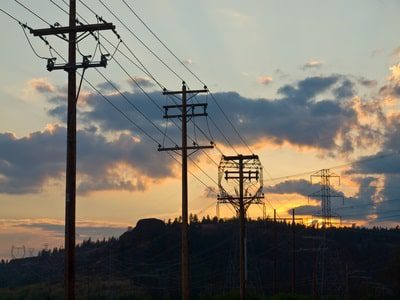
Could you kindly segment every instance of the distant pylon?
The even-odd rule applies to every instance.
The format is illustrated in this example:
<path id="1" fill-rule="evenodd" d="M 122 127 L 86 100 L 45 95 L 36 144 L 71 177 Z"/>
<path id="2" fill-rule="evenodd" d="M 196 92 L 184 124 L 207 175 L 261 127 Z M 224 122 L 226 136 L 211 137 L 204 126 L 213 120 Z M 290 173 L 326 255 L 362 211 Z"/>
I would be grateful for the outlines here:
<path id="1" fill-rule="evenodd" d="M 314 178 L 318 178 L 320 186 L 321 186 L 320 190 L 309 195 L 309 198 L 321 198 L 321 215 L 317 214 L 313 216 L 320 217 L 322 220 L 322 227 L 330 227 L 332 224 L 332 217 L 340 217 L 337 215 L 332 213 L 331 204 L 331 198 L 340 198 L 344 201 L 343 195 L 338 193 L 332 189 L 332 183 L 331 179 L 333 178 L 337 180 L 340 185 L 340 176 L 339 176 L 332 172 L 328 169 L 323 169 L 313 174 L 312 174 L 310 179 L 312 184 Z"/>

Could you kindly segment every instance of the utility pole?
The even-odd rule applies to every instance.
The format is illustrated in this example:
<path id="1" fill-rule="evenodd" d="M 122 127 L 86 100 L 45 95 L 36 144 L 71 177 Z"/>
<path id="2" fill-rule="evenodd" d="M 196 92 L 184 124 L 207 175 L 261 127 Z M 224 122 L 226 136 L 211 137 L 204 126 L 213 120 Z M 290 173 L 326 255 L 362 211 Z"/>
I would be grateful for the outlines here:
<path id="1" fill-rule="evenodd" d="M 43 36 L 56 36 L 68 42 L 68 60 L 67 64 L 59 65 L 55 65 L 55 58 L 48 59 L 47 67 L 48 71 L 59 70 L 65 70 L 68 74 L 68 100 L 67 123 L 67 147 L 66 170 L 66 197 L 65 201 L 66 205 L 65 216 L 65 273 L 64 277 L 65 285 L 65 295 L 68 300 L 75 299 L 75 227 L 76 205 L 76 104 L 78 99 L 76 84 L 76 69 L 81 68 L 84 70 L 95 67 L 106 67 L 107 63 L 107 59 L 105 55 L 101 55 L 101 61 L 94 63 L 89 60 L 90 56 L 84 56 L 81 64 L 76 64 L 76 49 L 77 41 L 83 38 L 86 33 L 91 33 L 102 30 L 115 30 L 115 26 L 111 23 L 80 25 L 76 26 L 76 0 L 69 0 L 69 27 L 57 27 L 53 26 L 49 28 L 39 29 L 31 29 L 30 33 L 43 39 Z M 65 34 L 68 34 L 68 39 L 65 38 Z M 80 37 L 77 33 L 81 33 Z"/>
<path id="2" fill-rule="evenodd" d="M 257 155 L 238 155 L 236 156 L 223 156 L 219 165 L 219 179 L 218 177 L 219 190 L 218 201 L 221 203 L 228 203 L 233 205 L 239 216 L 240 232 L 240 299 L 244 300 L 246 297 L 247 264 L 246 260 L 246 230 L 245 226 L 246 220 L 246 211 L 251 204 L 261 204 L 264 197 L 262 190 L 263 186 L 262 179 L 262 166 Z M 234 193 L 228 191 L 226 187 L 223 186 L 222 181 L 223 177 L 227 183 L 229 180 L 239 181 L 239 191 Z M 253 195 L 249 190 L 250 184 L 254 181 L 259 183 Z"/>
<path id="3" fill-rule="evenodd" d="M 274 216 L 273 235 L 273 241 L 274 245 L 273 256 L 273 294 L 274 296 L 277 292 L 277 226 L 276 213 L 276 209 L 274 209 Z"/>
<path id="4" fill-rule="evenodd" d="M 296 255 L 295 233 L 295 209 L 292 209 L 292 294 L 294 295 L 296 291 Z"/>
<path id="5" fill-rule="evenodd" d="M 159 146 L 158 151 L 181 151 L 182 161 L 182 215 L 181 238 L 181 282 L 182 300 L 189 300 L 190 291 L 189 286 L 189 253 L 188 230 L 188 195 L 187 166 L 188 150 L 194 150 L 191 154 L 201 149 L 213 148 L 213 144 L 204 146 L 197 145 L 197 143 L 192 146 L 187 146 L 187 119 L 200 116 L 207 116 L 206 109 L 208 104 L 204 103 L 192 104 L 188 103 L 187 96 L 189 94 L 207 93 L 208 91 L 206 86 L 200 90 L 188 90 L 185 82 L 182 82 L 182 91 L 168 91 L 164 88 L 163 95 L 173 95 L 180 94 L 182 97 L 182 105 L 168 105 L 164 106 L 165 111 L 164 118 L 180 118 L 182 122 L 181 130 L 182 130 L 182 143 L 181 147 L 177 146 L 168 148 Z M 168 110 L 179 110 L 175 113 L 169 114 Z M 196 108 L 202 108 L 202 112 L 195 112 Z"/>

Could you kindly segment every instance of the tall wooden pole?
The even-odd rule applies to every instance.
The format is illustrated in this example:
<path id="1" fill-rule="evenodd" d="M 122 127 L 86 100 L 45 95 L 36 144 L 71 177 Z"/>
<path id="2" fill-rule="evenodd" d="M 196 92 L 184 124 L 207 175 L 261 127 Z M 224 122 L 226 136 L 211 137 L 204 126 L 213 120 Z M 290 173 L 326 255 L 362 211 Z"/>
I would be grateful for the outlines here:
<path id="1" fill-rule="evenodd" d="M 187 101 L 186 86 L 183 82 L 182 89 L 182 232 L 181 236 L 182 240 L 181 252 L 182 258 L 182 300 L 189 300 L 189 266 L 188 243 L 188 192 L 187 169 Z"/>
<path id="2" fill-rule="evenodd" d="M 296 248 L 295 241 L 295 209 L 292 209 L 292 293 L 295 294 L 296 290 L 296 257 L 295 252 Z"/>
<path id="3" fill-rule="evenodd" d="M 65 284 L 66 298 L 69 300 L 75 299 L 75 220 L 76 198 L 76 99 L 76 43 L 76 0 L 70 0 L 69 25 L 69 45 L 68 64 L 70 68 L 68 70 L 68 102 L 67 125 L 67 153 L 66 176 L 66 204 L 65 227 Z"/>
<path id="4" fill-rule="evenodd" d="M 274 296 L 277 292 L 277 230 L 276 209 L 274 209 L 274 216 L 273 235 L 273 241 L 274 245 L 273 256 L 273 294 Z"/>
<path id="5" fill-rule="evenodd" d="M 169 95 L 182 94 L 182 105 L 168 105 L 164 106 L 165 112 L 164 118 L 180 118 L 182 122 L 182 143 L 181 147 L 176 146 L 172 147 L 163 147 L 159 146 L 158 151 L 174 151 L 181 150 L 182 158 L 182 215 L 181 238 L 181 291 L 183 300 L 189 300 L 190 295 L 189 284 L 189 253 L 188 230 L 188 183 L 187 168 L 188 150 L 195 150 L 213 148 L 213 145 L 205 146 L 195 145 L 187 147 L 187 119 L 200 116 L 207 116 L 206 109 L 207 103 L 201 103 L 195 104 L 187 103 L 187 94 L 195 94 L 209 92 L 205 86 L 203 90 L 188 90 L 184 81 L 182 84 L 182 89 L 178 91 L 168 91 L 164 89 L 163 95 Z M 196 107 L 199 108 L 203 108 L 203 112 L 199 113 L 194 111 Z M 169 113 L 169 110 L 173 111 L 175 110 L 179 110 L 179 114 L 173 113 Z"/>
<path id="6" fill-rule="evenodd" d="M 246 244 L 245 215 L 245 211 L 243 195 L 244 178 L 243 177 L 243 159 L 241 155 L 239 155 L 239 204 L 240 238 L 240 299 L 243 300 L 246 298 L 246 248 Z"/>

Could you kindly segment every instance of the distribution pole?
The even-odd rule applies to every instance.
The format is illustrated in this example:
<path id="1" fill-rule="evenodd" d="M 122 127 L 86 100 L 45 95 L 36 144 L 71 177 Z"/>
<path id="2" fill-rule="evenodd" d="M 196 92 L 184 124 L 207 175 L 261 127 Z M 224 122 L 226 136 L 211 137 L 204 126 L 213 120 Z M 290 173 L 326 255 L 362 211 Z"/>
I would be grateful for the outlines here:
<path id="1" fill-rule="evenodd" d="M 66 186 L 65 230 L 65 275 L 66 295 L 67 299 L 75 299 L 75 233 L 76 201 L 76 133 L 76 68 L 71 68 L 67 70 L 68 74 L 68 101 L 67 124 L 67 143 Z M 69 30 L 68 49 L 68 62 L 69 66 L 76 66 L 76 60 L 76 0 L 70 0 Z"/>
<path id="2" fill-rule="evenodd" d="M 276 209 L 274 209 L 274 216 L 273 235 L 273 241 L 274 245 L 273 256 L 273 294 L 274 296 L 277 292 L 277 284 L 276 286 L 277 280 L 277 230 Z"/>
<path id="3" fill-rule="evenodd" d="M 102 30 L 111 30 L 115 31 L 115 26 L 111 23 L 80 25 L 76 26 L 76 0 L 69 0 L 69 27 L 57 27 L 53 26 L 49 28 L 39 29 L 30 29 L 30 33 L 43 39 L 43 36 L 48 36 L 53 35 L 68 41 L 68 60 L 67 64 L 55 65 L 55 58 L 48 59 L 47 68 L 48 71 L 59 70 L 65 70 L 68 74 L 68 89 L 67 94 L 68 98 L 67 119 L 67 141 L 66 174 L 65 219 L 65 268 L 64 272 L 65 295 L 66 299 L 71 300 L 75 299 L 75 231 L 76 209 L 76 106 L 78 98 L 76 84 L 76 72 L 78 68 L 86 69 L 96 67 L 106 67 L 107 63 L 106 55 L 101 55 L 101 61 L 93 63 L 89 58 L 91 56 L 84 56 L 82 63 L 77 64 L 76 59 L 76 54 L 77 40 L 85 38 L 84 34 Z M 82 34 L 78 39 L 78 32 Z M 68 33 L 68 40 L 64 37 Z"/>
<path id="4" fill-rule="evenodd" d="M 243 156 L 239 155 L 238 159 L 239 165 L 239 211 L 240 233 L 240 299 L 245 299 L 246 279 L 247 281 L 246 274 L 246 257 L 245 253 L 246 241 L 245 216 L 245 210 L 243 196 Z"/>
<path id="5" fill-rule="evenodd" d="M 295 253 L 296 248 L 295 241 L 295 209 L 292 209 L 292 294 L 295 294 L 296 290 L 296 257 Z"/>
<path id="6" fill-rule="evenodd" d="M 187 94 L 195 94 L 208 92 L 208 90 L 205 86 L 203 90 L 187 90 L 186 82 L 182 82 L 182 91 L 170 91 L 164 90 L 163 94 L 168 95 L 181 94 L 182 98 L 182 105 L 170 105 L 164 106 L 165 112 L 164 118 L 180 118 L 182 122 L 181 130 L 182 130 L 181 138 L 182 136 L 181 147 L 176 146 L 171 148 L 167 148 L 159 147 L 158 151 L 176 151 L 181 150 L 182 160 L 182 215 L 181 238 L 181 280 L 182 300 L 189 300 L 190 296 L 189 281 L 189 253 L 188 230 L 188 185 L 187 168 L 188 150 L 192 150 L 196 151 L 200 149 L 209 148 L 213 148 L 213 145 L 201 146 L 196 144 L 189 147 L 187 145 L 187 119 L 198 116 L 207 116 L 206 109 L 207 104 L 187 104 Z M 179 114 L 169 114 L 168 110 L 177 109 L 179 110 Z M 203 108 L 203 112 L 199 113 L 195 113 L 195 108 Z M 192 112 L 188 113 L 188 108 L 190 108 Z"/>
<path id="7" fill-rule="evenodd" d="M 263 186 L 262 181 L 262 166 L 257 155 L 239 155 L 235 156 L 223 156 L 219 166 L 219 188 L 220 194 L 217 199 L 221 203 L 228 203 L 233 205 L 239 215 L 240 237 L 240 248 L 239 257 L 240 265 L 239 269 L 240 285 L 240 299 L 244 300 L 246 296 L 247 266 L 246 257 L 246 211 L 251 204 L 262 204 L 261 199 L 264 198 L 262 191 Z M 233 196 L 229 194 L 222 184 L 222 178 L 224 177 L 226 181 L 231 180 L 239 180 L 239 191 L 238 195 Z M 248 190 L 244 195 L 245 183 L 249 185 L 253 181 L 259 182 L 259 186 L 253 195 L 248 194 Z"/>
<path id="8" fill-rule="evenodd" d="M 182 259 L 181 272 L 182 276 L 181 280 L 182 288 L 182 299 L 189 300 L 189 265 L 188 242 L 188 193 L 187 170 L 187 99 L 186 86 L 184 83 L 182 86 L 182 216 L 181 251 Z"/>

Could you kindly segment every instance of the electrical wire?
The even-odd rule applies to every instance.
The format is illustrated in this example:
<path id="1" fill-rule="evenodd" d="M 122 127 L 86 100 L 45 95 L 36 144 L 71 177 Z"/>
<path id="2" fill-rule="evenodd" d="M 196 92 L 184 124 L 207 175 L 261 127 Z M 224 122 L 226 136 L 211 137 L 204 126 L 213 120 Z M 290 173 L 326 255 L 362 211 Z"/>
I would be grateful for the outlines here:
<path id="1" fill-rule="evenodd" d="M 156 105 L 161 111 L 162 113 L 162 110 L 156 102 L 152 98 L 140 85 L 127 71 L 114 57 L 115 54 L 118 49 L 117 45 L 111 59 L 110 60 L 114 58 L 114 60 L 117 64 L 130 78 L 146 96 L 146 97 L 150 99 L 152 103 Z M 197 167 L 205 174 L 215 183 L 216 183 L 207 173 L 196 164 L 196 168 Z M 130 104 L 144 116 L 144 114 L 134 105 L 129 101 L 128 101 Z M 205 151 L 204 152 L 213 163 L 217 165 L 215 161 L 210 157 L 208 155 Z M 131 52 L 146 70 L 147 70 L 145 66 L 139 61 L 135 55 Z M 111 81 L 106 81 L 110 84 L 115 88 L 117 88 L 113 85 Z M 84 5 L 94 13 L 94 11 L 88 7 L 86 4 Z M 158 128 L 151 120 L 147 119 L 149 121 L 155 126 Z M 176 144 L 173 140 L 168 137 L 170 141 Z M 117 89 L 116 89 L 119 94 L 124 95 Z M 119 39 L 119 43 L 121 43 L 123 39 Z M 124 43 L 128 50 L 130 51 L 130 50 L 126 44 Z M 150 75 L 155 81 L 155 78 L 150 74 Z M 165 132 L 164 134 L 164 139 L 165 137 Z M 99 16 L 96 14 L 95 12 L 96 16 Z M 127 100 L 125 96 L 124 98 Z"/>
<path id="2" fill-rule="evenodd" d="M 185 64 L 177 56 L 166 44 L 166 43 L 161 40 L 155 33 L 144 21 L 134 10 L 131 6 L 127 4 L 125 0 L 121 0 L 135 16 L 146 28 L 164 47 L 188 72 L 192 75 L 204 86 L 206 86 L 206 84 Z M 239 137 L 242 142 L 247 148 L 250 152 L 252 154 L 254 154 L 248 144 L 244 139 L 232 122 L 228 117 L 212 93 L 210 91 L 210 96 L 215 102 L 225 118 L 234 130 L 235 132 Z"/>
<path id="3" fill-rule="evenodd" d="M 149 52 L 155 57 L 170 71 L 179 79 L 182 81 L 184 81 L 184 79 L 178 74 L 162 59 L 141 40 L 124 22 L 106 5 L 104 3 L 102 0 L 98 0 L 106 9 L 110 14 L 120 22 L 122 26 L 130 32 Z M 81 1 L 82 3 L 84 2 L 82 1 Z"/>

